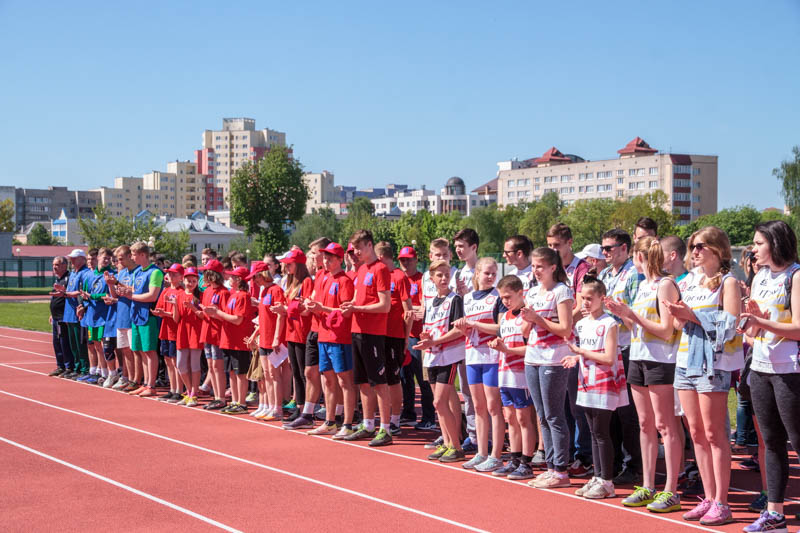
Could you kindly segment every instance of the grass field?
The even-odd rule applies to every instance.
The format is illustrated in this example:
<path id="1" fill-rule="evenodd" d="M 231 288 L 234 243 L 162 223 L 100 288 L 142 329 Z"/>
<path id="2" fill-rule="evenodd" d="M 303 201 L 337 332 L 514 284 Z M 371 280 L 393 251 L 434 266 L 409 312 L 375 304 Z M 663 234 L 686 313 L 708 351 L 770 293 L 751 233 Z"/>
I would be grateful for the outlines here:
<path id="1" fill-rule="evenodd" d="M 49 302 L 33 303 L 0 303 L 0 326 L 4 326 L 32 330 L 47 332 L 51 332 L 51 327 L 48 320 L 50 315 L 49 306 Z"/>
<path id="2" fill-rule="evenodd" d="M 52 287 L 25 287 L 21 288 L 9 287 L 0 287 L 0 296 L 19 296 L 42 295 L 47 295 L 52 289 Z"/>

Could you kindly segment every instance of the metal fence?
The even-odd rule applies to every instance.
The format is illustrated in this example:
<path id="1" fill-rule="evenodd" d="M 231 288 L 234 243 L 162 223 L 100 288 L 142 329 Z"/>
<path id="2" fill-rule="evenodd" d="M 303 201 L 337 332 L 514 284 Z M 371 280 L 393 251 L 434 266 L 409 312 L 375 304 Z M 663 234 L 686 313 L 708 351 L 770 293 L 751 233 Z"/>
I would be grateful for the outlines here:
<path id="1" fill-rule="evenodd" d="M 50 286 L 54 283 L 55 279 L 52 273 L 52 258 L 21 258 L 17 259 L 0 259 L 0 288 L 11 288 L 44 287 Z"/>

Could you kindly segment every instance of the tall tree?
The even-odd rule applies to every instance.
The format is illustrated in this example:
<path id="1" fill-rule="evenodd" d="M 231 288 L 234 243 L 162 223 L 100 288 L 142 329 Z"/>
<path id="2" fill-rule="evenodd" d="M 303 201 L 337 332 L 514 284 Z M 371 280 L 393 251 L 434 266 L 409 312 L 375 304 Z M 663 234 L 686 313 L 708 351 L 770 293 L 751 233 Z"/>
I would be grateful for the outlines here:
<path id="1" fill-rule="evenodd" d="M 290 244 L 306 249 L 310 243 L 319 238 L 324 236 L 337 241 L 341 238 L 342 228 L 342 222 L 336 216 L 333 210 L 328 208 L 324 208 L 309 214 L 307 214 L 296 223 L 294 232 L 290 235 Z"/>
<path id="2" fill-rule="evenodd" d="M 797 208 L 800 207 L 800 146 L 794 146 L 792 149 L 793 159 L 783 160 L 778 168 L 773 169 L 773 174 L 781 183 L 784 200 L 789 209 L 793 214 L 797 213 Z"/>
<path id="3" fill-rule="evenodd" d="M 609 198 L 605 199 L 597 198 L 598 199 L 579 200 L 565 208 L 559 220 L 568 225 L 572 231 L 573 239 L 573 249 L 578 250 L 590 243 L 600 243 L 602 234 L 612 227 L 608 224 L 617 206 L 617 201 Z"/>
<path id="4" fill-rule="evenodd" d="M 29 245 L 52 245 L 56 243 L 51 234 L 42 224 L 37 223 L 31 230 L 27 240 Z"/>
<path id="5" fill-rule="evenodd" d="M 763 220 L 762 214 L 752 206 L 739 206 L 732 208 L 726 208 L 716 213 L 702 216 L 688 224 L 679 228 L 678 235 L 686 240 L 692 233 L 705 226 L 715 226 L 726 232 L 732 245 L 746 245 L 752 242 L 753 235 L 755 226 Z"/>
<path id="6" fill-rule="evenodd" d="M 290 156 L 288 147 L 275 146 L 259 161 L 246 163 L 235 172 L 231 180 L 230 200 L 232 221 L 244 227 L 247 236 L 256 236 L 260 248 L 259 253 L 268 252 L 279 252 L 285 250 L 289 245 L 288 231 L 294 223 L 303 217 L 308 197 L 308 191 L 303 179 L 303 168 L 299 161 Z"/>
<path id="7" fill-rule="evenodd" d="M 562 203 L 559 199 L 558 194 L 554 192 L 543 194 L 541 200 L 532 203 L 523 216 L 520 222 L 519 229 L 520 233 L 527 235 L 536 247 L 542 246 L 546 246 L 546 234 L 548 229 L 557 221 L 562 207 Z"/>
<path id="8" fill-rule="evenodd" d="M 15 211 L 14 202 L 9 198 L 8 198 L 0 202 L 0 232 L 13 232 L 15 229 Z"/>

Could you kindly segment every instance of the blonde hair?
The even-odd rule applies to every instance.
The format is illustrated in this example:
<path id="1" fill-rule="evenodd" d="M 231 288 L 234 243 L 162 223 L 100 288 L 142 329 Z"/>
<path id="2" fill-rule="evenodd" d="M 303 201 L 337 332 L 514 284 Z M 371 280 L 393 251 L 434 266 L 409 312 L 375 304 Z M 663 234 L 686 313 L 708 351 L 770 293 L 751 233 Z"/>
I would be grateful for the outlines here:
<path id="1" fill-rule="evenodd" d="M 449 243 L 448 239 L 444 238 L 436 238 L 430 242 L 430 248 L 448 248 L 449 250 Z"/>
<path id="2" fill-rule="evenodd" d="M 647 236 L 640 239 L 634 244 L 633 249 L 634 254 L 639 253 L 643 254 L 645 261 L 645 268 L 648 275 L 654 278 L 660 277 L 666 275 L 663 269 L 664 261 L 664 254 L 662 246 L 657 238 L 651 236 Z"/>
<path id="3" fill-rule="evenodd" d="M 723 276 L 730 272 L 732 263 L 732 257 L 730 241 L 726 233 L 718 227 L 712 226 L 705 226 L 691 235 L 687 243 L 689 251 L 696 238 L 702 237 L 703 244 L 717 256 L 720 262 L 719 270 L 715 276 L 709 278 L 706 273 L 706 286 L 711 290 L 715 290 L 720 286 Z M 690 251 L 687 255 L 687 262 L 690 258 Z"/>
<path id="4" fill-rule="evenodd" d="M 478 273 L 488 266 L 492 265 L 497 266 L 497 263 L 495 259 L 490 257 L 481 257 L 476 263 L 475 270 L 475 274 L 472 279 L 472 283 L 475 290 L 479 290 L 478 277 Z"/>
<path id="5" fill-rule="evenodd" d="M 394 255 L 393 250 L 391 244 L 385 241 L 382 241 L 374 245 L 374 250 L 376 255 L 380 258 L 384 258 L 393 259 Z"/>
<path id="6" fill-rule="evenodd" d="M 450 273 L 450 266 L 448 262 L 443 260 L 438 260 L 431 263 L 428 270 L 431 275 L 437 270 L 444 267 Z"/>
<path id="7" fill-rule="evenodd" d="M 149 248 L 148 244 L 142 241 L 139 241 L 135 243 L 130 247 L 130 251 L 133 253 L 137 253 L 142 252 L 149 253 Z"/>

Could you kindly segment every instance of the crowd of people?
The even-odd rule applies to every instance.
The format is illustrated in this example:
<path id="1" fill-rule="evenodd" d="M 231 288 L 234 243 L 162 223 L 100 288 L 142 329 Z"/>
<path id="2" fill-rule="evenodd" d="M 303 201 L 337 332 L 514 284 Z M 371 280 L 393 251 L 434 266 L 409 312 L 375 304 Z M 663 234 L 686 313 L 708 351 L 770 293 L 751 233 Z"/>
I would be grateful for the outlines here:
<path id="1" fill-rule="evenodd" d="M 366 230 L 356 231 L 345 246 L 320 237 L 305 251 L 299 248 L 251 262 L 242 252 L 220 257 L 211 248 L 169 265 L 143 243 L 73 252 L 53 260 L 54 284 L 51 303 L 54 347 L 58 366 L 51 375 L 177 404 L 283 423 L 284 429 L 386 447 L 406 428 L 439 433 L 428 445 L 428 459 L 527 482 L 535 488 L 570 487 L 572 478 L 588 479 L 575 493 L 589 499 L 616 498 L 615 485 L 635 486 L 620 504 L 663 514 L 684 510 L 683 519 L 717 526 L 733 521 L 728 499 L 733 447 L 758 445 L 758 455 L 749 461 L 761 474 L 763 492 L 748 507 L 760 515 L 744 531 L 785 531 L 784 500 L 789 474 L 789 443 L 800 450 L 800 286 L 796 236 L 782 220 L 759 224 L 740 262 L 747 279 L 735 279 L 730 239 L 713 225 L 696 231 L 686 242 L 675 236 L 657 237 L 656 223 L 643 217 L 632 234 L 614 228 L 575 255 L 569 226 L 557 223 L 547 232 L 547 246 L 535 248 L 527 236 L 513 235 L 504 242 L 503 263 L 478 255 L 479 235 L 471 228 L 431 241 L 424 272 L 418 270 L 418 253 L 412 245 L 396 251 Z M 738 394 L 737 430 L 732 444 L 727 404 L 732 387 Z M 681 494 L 698 494 L 700 502 L 682 510 Z M 665 475 L 656 472 L 656 463 L 663 452 Z M 462 267 L 452 265 L 451 245 Z"/>

